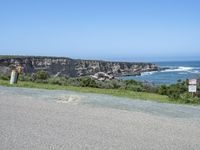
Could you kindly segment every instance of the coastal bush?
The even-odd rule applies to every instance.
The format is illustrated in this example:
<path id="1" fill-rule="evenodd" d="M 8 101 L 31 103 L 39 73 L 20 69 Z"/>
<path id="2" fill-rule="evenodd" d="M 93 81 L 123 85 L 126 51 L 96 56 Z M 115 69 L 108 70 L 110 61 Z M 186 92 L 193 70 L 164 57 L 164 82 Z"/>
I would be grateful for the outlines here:
<path id="1" fill-rule="evenodd" d="M 21 81 L 32 81 L 32 75 L 30 74 L 25 74 L 27 75 L 23 74 L 20 74 L 18 80 Z"/>
<path id="2" fill-rule="evenodd" d="M 98 87 L 97 84 L 94 79 L 93 79 L 89 77 L 81 77 L 83 78 L 78 78 L 80 82 L 80 86 L 85 87 L 92 87 L 97 88 Z"/>
<path id="3" fill-rule="evenodd" d="M 124 89 L 125 88 L 125 84 L 120 80 L 110 80 L 112 81 L 108 81 L 112 89 Z"/>
<path id="4" fill-rule="evenodd" d="M 167 94 L 170 98 L 175 99 L 179 99 L 180 97 L 181 91 L 178 85 L 174 84 L 175 85 L 171 85 L 168 87 Z"/>
<path id="5" fill-rule="evenodd" d="M 48 83 L 50 84 L 63 85 L 68 85 L 67 80 L 65 77 L 55 77 L 51 78 L 48 78 Z"/>
<path id="6" fill-rule="evenodd" d="M 197 85 L 197 91 L 200 91 L 200 78 L 198 78 L 197 82 L 198 80 Z M 196 94 L 198 95 L 199 98 L 200 96 L 200 92 Z"/>
<path id="7" fill-rule="evenodd" d="M 188 83 L 187 85 L 188 81 L 187 80 L 185 81 L 178 80 L 176 84 L 168 85 L 163 85 L 159 86 L 158 91 L 159 94 L 163 95 L 167 95 L 170 99 L 175 100 L 181 100 L 183 104 L 184 103 L 200 103 L 200 94 L 198 94 L 198 91 L 194 98 L 192 95 L 192 94 L 188 92 Z M 198 84 L 198 86 L 197 90 L 199 90 L 200 89 Z"/>
<path id="8" fill-rule="evenodd" d="M 48 82 L 48 80 L 37 79 L 33 82 L 38 83 L 42 83 L 47 84 Z"/>
<path id="9" fill-rule="evenodd" d="M 98 88 L 105 89 L 113 89 L 114 88 L 113 84 L 109 81 L 103 81 L 105 82 L 101 81 L 96 81 Z"/>
<path id="10" fill-rule="evenodd" d="M 140 92 L 144 92 L 155 93 L 157 92 L 157 87 L 150 85 L 152 84 L 147 83 L 143 83 L 138 81 L 132 80 L 128 80 L 124 81 L 126 85 L 126 89 L 128 90 Z"/>
<path id="11" fill-rule="evenodd" d="M 56 84 L 61 85 L 60 78 L 54 77 L 56 78 L 49 78 L 48 81 L 49 84 Z"/>
<path id="12" fill-rule="evenodd" d="M 124 81 L 126 85 L 126 89 L 129 90 L 140 92 L 145 92 L 154 93 L 158 93 L 158 87 L 153 85 L 149 83 L 143 83 L 138 81 L 132 80 L 127 80 L 125 81 Z"/>
<path id="13" fill-rule="evenodd" d="M 5 80 L 9 80 L 10 78 L 11 77 L 5 74 L 0 74 L 0 79 Z"/>
<path id="14" fill-rule="evenodd" d="M 36 72 L 35 76 L 36 80 L 47 80 L 49 77 L 48 73 L 46 71 L 42 70 L 41 70 L 37 72 Z"/>
<path id="15" fill-rule="evenodd" d="M 76 78 L 70 78 L 66 80 L 66 84 L 68 85 L 75 86 L 79 87 L 80 85 L 80 81 Z"/>
<path id="16" fill-rule="evenodd" d="M 126 86 L 131 85 L 138 85 L 142 86 L 142 83 L 134 80 L 126 80 L 124 81 L 126 85 Z"/>
<path id="17" fill-rule="evenodd" d="M 158 89 L 158 93 L 162 95 L 167 95 L 168 93 L 168 87 L 165 85 L 161 85 Z"/>
<path id="18" fill-rule="evenodd" d="M 158 87 L 151 84 L 145 83 L 146 84 L 142 84 L 144 85 L 142 86 L 144 90 L 144 92 L 154 93 L 158 93 Z"/>
<path id="19" fill-rule="evenodd" d="M 144 92 L 146 90 L 140 85 L 134 85 L 130 84 L 126 86 L 127 91 L 128 90 L 140 92 Z"/>
<path id="20" fill-rule="evenodd" d="M 182 94 L 181 93 L 181 97 L 180 95 L 182 101 L 187 104 L 200 104 L 200 100 L 198 96 L 197 95 L 194 97 L 193 98 L 192 93 L 186 92 Z"/>
<path id="21" fill-rule="evenodd" d="M 73 78 L 61 77 L 49 77 L 49 75 L 44 71 L 38 71 L 37 73 L 33 74 L 20 75 L 19 78 L 20 81 L 33 81 L 37 83 L 46 83 L 50 84 L 66 86 L 87 87 L 97 88 L 106 89 L 119 89 L 138 92 L 142 92 L 155 93 L 162 95 L 168 96 L 172 101 L 176 101 L 178 100 L 182 102 L 180 103 L 200 103 L 200 93 L 197 93 L 195 97 L 192 97 L 191 93 L 188 93 L 188 88 L 187 81 L 183 81 L 179 80 L 176 84 L 156 86 L 149 83 L 145 83 L 133 80 L 125 80 L 127 81 L 117 79 L 111 80 L 100 81 L 93 79 L 90 77 L 77 77 Z M 0 79 L 7 80 L 9 80 L 9 76 L 7 76 L 0 74 Z M 198 82 L 198 86 L 197 89 L 200 90 L 200 82 Z"/>

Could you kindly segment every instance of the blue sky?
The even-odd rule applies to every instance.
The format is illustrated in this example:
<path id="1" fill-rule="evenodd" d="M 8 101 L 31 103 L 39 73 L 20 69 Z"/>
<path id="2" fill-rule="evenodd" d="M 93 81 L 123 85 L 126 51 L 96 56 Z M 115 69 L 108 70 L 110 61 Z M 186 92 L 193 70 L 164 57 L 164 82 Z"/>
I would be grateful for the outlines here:
<path id="1" fill-rule="evenodd" d="M 120 60 L 127 61 L 155 61 L 178 60 L 199 60 L 200 50 L 200 0 L 130 0 L 67 0 L 0 0 L 0 54 L 23 55 L 37 55 L 62 56 L 75 58 L 92 59 Z"/>

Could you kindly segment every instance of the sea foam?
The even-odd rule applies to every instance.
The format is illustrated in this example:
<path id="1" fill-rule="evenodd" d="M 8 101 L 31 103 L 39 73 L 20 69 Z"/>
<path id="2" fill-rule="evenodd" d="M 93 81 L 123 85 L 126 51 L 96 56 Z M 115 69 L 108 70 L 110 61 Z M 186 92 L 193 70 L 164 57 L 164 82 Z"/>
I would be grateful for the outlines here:
<path id="1" fill-rule="evenodd" d="M 157 72 L 158 71 L 151 71 L 149 72 L 145 72 L 141 73 L 141 76 L 151 75 Z"/>
<path id="2" fill-rule="evenodd" d="M 162 72 L 185 72 L 190 71 L 194 69 L 194 67 L 185 67 L 181 66 L 177 68 L 172 68 L 161 71 Z"/>

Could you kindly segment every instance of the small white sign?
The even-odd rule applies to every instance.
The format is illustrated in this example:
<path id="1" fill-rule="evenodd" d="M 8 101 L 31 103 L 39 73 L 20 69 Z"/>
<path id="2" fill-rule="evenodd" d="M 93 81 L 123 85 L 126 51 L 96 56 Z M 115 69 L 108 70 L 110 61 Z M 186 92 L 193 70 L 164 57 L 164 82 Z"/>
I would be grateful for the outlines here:
<path id="1" fill-rule="evenodd" d="M 197 86 L 195 85 L 189 85 L 188 88 L 189 92 L 194 92 L 194 94 L 197 90 Z"/>
<path id="2" fill-rule="evenodd" d="M 197 83 L 197 79 L 189 79 L 189 84 L 192 85 L 196 85 Z"/>

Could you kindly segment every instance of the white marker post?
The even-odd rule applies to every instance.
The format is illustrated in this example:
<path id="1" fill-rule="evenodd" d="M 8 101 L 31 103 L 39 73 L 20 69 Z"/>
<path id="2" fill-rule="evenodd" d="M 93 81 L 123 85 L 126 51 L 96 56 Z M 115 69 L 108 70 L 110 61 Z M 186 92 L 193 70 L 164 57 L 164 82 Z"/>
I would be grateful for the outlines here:
<path id="1" fill-rule="evenodd" d="M 192 95 L 194 98 L 194 93 L 198 92 L 197 91 L 197 79 L 189 79 L 188 91 L 193 94 Z"/>
<path id="2" fill-rule="evenodd" d="M 17 74 L 16 70 L 12 70 L 11 74 L 10 83 L 11 84 L 15 84 L 17 79 Z"/>

